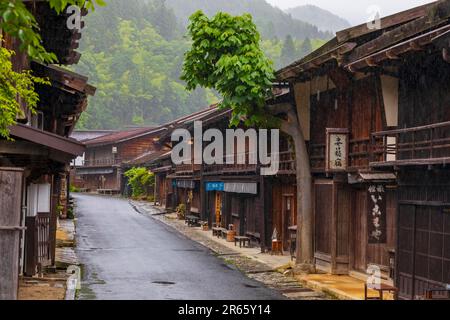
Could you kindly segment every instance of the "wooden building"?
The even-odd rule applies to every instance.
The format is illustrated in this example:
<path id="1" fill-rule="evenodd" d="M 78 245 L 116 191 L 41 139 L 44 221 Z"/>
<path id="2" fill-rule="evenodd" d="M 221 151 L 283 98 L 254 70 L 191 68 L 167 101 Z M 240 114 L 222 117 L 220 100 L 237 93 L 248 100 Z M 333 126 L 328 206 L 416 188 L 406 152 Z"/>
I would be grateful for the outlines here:
<path id="1" fill-rule="evenodd" d="M 443 286 L 450 281 L 448 231 L 448 196 L 450 192 L 445 164 L 448 159 L 448 138 L 450 134 L 448 107 L 449 66 L 448 61 L 450 1 L 439 1 L 381 19 L 381 28 L 371 28 L 366 24 L 338 32 L 335 38 L 316 51 L 278 72 L 278 80 L 289 83 L 301 128 L 307 144 L 313 177 L 314 213 L 314 259 L 316 268 L 337 274 L 349 274 L 363 278 L 367 276 L 367 269 L 372 266 L 381 270 L 383 280 L 393 283 L 399 288 L 399 298 L 414 298 L 425 295 L 427 289 Z"/>
<path id="2" fill-rule="evenodd" d="M 194 164 L 193 158 L 194 154 L 192 151 L 192 163 L 175 165 L 172 163 L 171 154 L 166 154 L 153 162 L 149 162 L 156 176 L 157 190 L 157 197 L 161 203 L 165 202 L 170 204 L 172 209 L 176 209 L 181 204 L 185 205 L 187 215 L 192 214 L 201 216 L 203 207 L 202 165 Z M 171 135 L 174 130 L 182 128 L 187 129 L 191 132 L 193 138 L 193 125 L 195 121 L 204 121 L 210 117 L 220 112 L 215 105 L 186 116 L 176 120 L 166 125 L 167 131 L 160 137 L 159 144 L 163 147 L 165 146 L 170 151 L 174 144 L 171 141 Z M 167 200 L 161 199 L 164 194 Z"/>
<path id="3" fill-rule="evenodd" d="M 88 191 L 93 191 L 120 194 L 124 192 L 126 185 L 123 175 L 124 169 L 128 167 L 126 164 L 131 161 L 146 153 L 157 152 L 159 147 L 154 144 L 163 130 L 160 126 L 159 128 L 138 128 L 114 132 L 91 139 L 82 141 L 86 148 L 83 161 L 75 165 L 75 175 L 74 179 L 79 187 Z"/>
<path id="4" fill-rule="evenodd" d="M 159 206 L 167 210 L 175 211 L 175 205 L 173 180 L 168 177 L 174 173 L 174 167 L 171 158 L 171 150 L 165 150 L 153 155 L 145 156 L 144 159 L 139 159 L 143 162 L 133 162 L 133 165 L 140 164 L 148 167 L 150 171 L 154 173 L 155 177 L 155 184 L 154 201 L 155 205 Z"/>
<path id="5" fill-rule="evenodd" d="M 235 154 L 234 157 L 244 156 L 247 164 L 226 164 L 226 158 L 232 155 L 224 154 L 224 164 L 194 164 L 192 151 L 192 163 L 176 165 L 172 163 L 170 150 L 161 156 L 145 161 L 145 165 L 156 175 L 156 192 L 155 201 L 160 205 L 168 209 L 174 209 L 181 204 L 185 206 L 187 215 L 197 215 L 202 221 L 207 221 L 210 227 L 214 225 L 228 228 L 232 225 L 237 235 L 248 236 L 259 243 L 264 251 L 271 249 L 272 236 L 275 231 L 285 250 L 289 250 L 291 234 L 289 228 L 296 226 L 296 197 L 294 153 L 289 145 L 287 137 L 283 136 L 280 153 L 280 170 L 276 176 L 260 176 L 261 165 L 249 163 L 248 140 L 247 151 L 244 155 Z M 176 129 L 185 128 L 194 136 L 194 121 L 201 121 L 203 126 L 203 132 L 209 129 L 219 129 L 225 138 L 225 130 L 229 128 L 231 111 L 220 109 L 214 105 L 206 109 L 178 120 L 165 127 L 170 128 L 161 138 L 159 143 L 170 148 L 174 146 L 169 142 L 171 133 Z M 207 146 L 204 142 L 202 150 Z"/>
<path id="6" fill-rule="evenodd" d="M 68 168 L 70 161 L 84 152 L 84 146 L 76 141 L 68 138 L 80 116 L 87 106 L 87 96 L 95 94 L 95 88 L 89 85 L 85 77 L 53 65 L 44 65 L 29 61 L 27 54 L 19 50 L 20 41 L 2 33 L 3 41 L 0 45 L 16 52 L 12 59 L 14 71 L 32 70 L 35 75 L 48 78 L 52 85 L 37 85 L 36 90 L 39 95 L 39 101 L 36 114 L 33 114 L 23 105 L 24 116 L 18 116 L 17 124 L 9 128 L 12 140 L 0 139 L 0 254 L 0 299 L 15 299 L 17 295 L 18 274 L 32 276 L 48 267 L 55 266 L 55 249 L 57 218 L 65 216 L 68 202 Z M 77 62 L 80 55 L 75 50 L 81 35 L 79 31 L 67 29 L 66 22 L 67 18 L 66 14 L 57 15 L 49 6 L 48 2 L 26 1 L 28 8 L 34 13 L 39 24 L 44 46 L 47 50 L 56 54 L 60 64 L 70 65 Z"/>

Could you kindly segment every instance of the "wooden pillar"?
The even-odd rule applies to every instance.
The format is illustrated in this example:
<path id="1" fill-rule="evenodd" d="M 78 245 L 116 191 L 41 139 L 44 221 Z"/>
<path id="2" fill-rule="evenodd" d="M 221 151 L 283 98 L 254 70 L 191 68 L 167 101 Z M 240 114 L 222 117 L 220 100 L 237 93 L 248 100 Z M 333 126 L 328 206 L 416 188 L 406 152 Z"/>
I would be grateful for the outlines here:
<path id="1" fill-rule="evenodd" d="M 160 175 L 156 174 L 153 176 L 155 177 L 154 192 L 154 203 L 155 207 L 157 203 L 159 200 L 160 205 L 162 205 L 159 193 L 159 176 Z"/>
<path id="2" fill-rule="evenodd" d="M 260 225 L 260 237 L 261 252 L 265 253 L 267 249 L 266 244 L 266 235 L 267 215 L 265 203 L 265 181 L 264 176 L 260 175 L 260 184 L 259 201 L 260 212 L 259 210 L 261 222 Z"/>
<path id="3" fill-rule="evenodd" d="M 206 207 L 206 193 L 205 182 L 203 176 L 203 174 L 200 180 L 200 187 L 199 185 L 200 191 L 200 216 L 202 220 L 207 221 L 208 221 L 208 219 Z"/>
<path id="4" fill-rule="evenodd" d="M 37 256 L 38 252 L 38 243 L 36 227 L 36 217 L 34 216 L 32 217 L 26 217 L 25 222 L 26 230 L 26 255 L 25 262 L 26 260 L 25 271 L 25 275 L 30 276 L 35 276 L 37 272 L 37 266 L 38 260 Z"/>
<path id="5" fill-rule="evenodd" d="M 120 193 L 122 193 L 122 169 L 121 167 L 117 167 L 116 176 L 116 184 L 117 186 L 116 190 L 119 190 Z"/>
<path id="6" fill-rule="evenodd" d="M 265 178 L 265 187 L 264 185 L 265 195 L 264 201 L 265 203 L 264 207 L 265 229 L 265 237 L 264 241 L 265 241 L 267 247 L 271 247 L 272 238 L 272 234 L 274 227 L 274 223 L 272 213 L 274 209 L 273 196 L 273 184 L 274 182 L 272 178 Z"/>
<path id="7" fill-rule="evenodd" d="M 51 176 L 52 186 L 51 191 L 52 189 L 52 197 L 50 217 L 49 240 L 49 248 L 51 256 L 51 265 L 55 265 L 56 240 L 56 235 L 58 215 L 58 207 L 60 203 L 61 176 L 58 174 L 54 174 L 56 175 Z"/>
<path id="8" fill-rule="evenodd" d="M 16 300 L 18 293 L 18 281 L 20 250 L 20 234 L 23 229 L 20 224 L 21 216 L 21 200 L 23 177 L 23 170 L 12 168 L 0 168 L 0 261 L 0 300 Z"/>

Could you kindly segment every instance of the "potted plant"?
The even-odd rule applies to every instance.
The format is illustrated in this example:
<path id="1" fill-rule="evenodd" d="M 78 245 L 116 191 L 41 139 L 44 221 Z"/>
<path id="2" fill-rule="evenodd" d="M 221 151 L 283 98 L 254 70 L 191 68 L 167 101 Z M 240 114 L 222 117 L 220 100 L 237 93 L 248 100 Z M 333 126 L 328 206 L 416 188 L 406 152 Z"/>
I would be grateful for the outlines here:
<path id="1" fill-rule="evenodd" d="M 176 209 L 178 219 L 180 220 L 184 220 L 185 219 L 186 209 L 186 205 L 184 204 L 179 204 Z"/>

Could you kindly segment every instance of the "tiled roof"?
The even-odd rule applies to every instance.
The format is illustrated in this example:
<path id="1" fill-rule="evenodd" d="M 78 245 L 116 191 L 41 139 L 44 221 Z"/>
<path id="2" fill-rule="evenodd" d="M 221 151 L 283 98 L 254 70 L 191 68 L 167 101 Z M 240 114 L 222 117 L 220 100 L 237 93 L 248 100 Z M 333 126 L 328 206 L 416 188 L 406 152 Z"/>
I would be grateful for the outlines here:
<path id="1" fill-rule="evenodd" d="M 170 154 L 170 151 L 164 150 L 160 151 L 150 151 L 143 154 L 128 162 L 127 163 L 127 164 L 132 165 L 139 165 L 153 161 L 168 153 Z"/>
<path id="2" fill-rule="evenodd" d="M 449 12 L 448 1 L 436 1 L 385 17 L 380 20 L 381 28 L 374 28 L 366 23 L 337 32 L 336 36 L 317 50 L 276 72 L 278 81 L 284 82 L 303 77 L 307 79 L 316 72 L 318 74 L 323 71 L 320 67 L 333 63 L 352 71 L 373 65 L 372 57 L 380 51 L 384 59 L 408 51 L 397 46 L 401 43 L 408 40 L 420 42 L 416 37 L 423 35 L 428 32 L 441 28 L 443 24 L 448 24 Z M 445 32 L 445 30 L 440 30 L 438 34 L 431 34 L 430 39 Z M 410 50 L 415 50 L 413 45 L 406 43 Z M 393 52 L 384 52 L 388 49 L 393 49 Z"/>
<path id="3" fill-rule="evenodd" d="M 156 128 L 140 128 L 118 131 L 99 137 L 92 139 L 83 141 L 88 148 L 90 147 L 114 144 L 122 142 L 145 135 L 153 134 L 159 136 L 159 138 L 170 135 L 170 134 L 174 129 L 182 127 L 196 120 L 200 120 L 209 118 L 209 116 L 214 115 L 219 112 L 218 105 L 212 105 L 207 108 L 180 118 Z"/>
<path id="4" fill-rule="evenodd" d="M 142 136 L 143 135 L 151 134 L 155 134 L 163 130 L 160 128 L 135 128 L 137 129 L 132 129 L 121 131 L 111 133 L 100 137 L 85 141 L 84 142 L 88 147 L 95 146 L 106 145 L 111 144 L 118 143 Z"/>

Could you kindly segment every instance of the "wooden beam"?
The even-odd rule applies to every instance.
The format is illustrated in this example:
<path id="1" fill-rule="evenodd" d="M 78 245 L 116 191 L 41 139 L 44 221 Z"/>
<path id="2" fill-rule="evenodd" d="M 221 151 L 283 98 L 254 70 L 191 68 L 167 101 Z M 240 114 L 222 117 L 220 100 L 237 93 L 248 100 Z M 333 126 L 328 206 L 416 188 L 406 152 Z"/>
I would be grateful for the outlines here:
<path id="1" fill-rule="evenodd" d="M 310 60 L 307 60 L 302 63 L 296 65 L 292 65 L 282 70 L 278 74 L 278 80 L 284 80 L 296 78 L 301 74 L 318 68 L 328 62 L 334 60 L 342 62 L 342 57 L 346 54 L 354 49 L 357 45 L 356 43 L 350 42 L 335 47 L 330 49 L 329 51 L 325 52 L 320 55 L 316 56 Z"/>
<path id="2" fill-rule="evenodd" d="M 24 141 L 10 141 L 0 140 L 0 153 L 3 154 L 27 155 L 38 156 L 48 156 L 48 149 L 44 147 L 45 148 L 36 148 L 36 144 Z"/>
<path id="3" fill-rule="evenodd" d="M 394 54 L 391 50 L 387 50 L 389 51 L 386 51 L 386 57 L 391 60 L 397 60 L 399 59 L 398 55 Z"/>
<path id="4" fill-rule="evenodd" d="M 420 18 L 402 25 L 390 31 L 384 33 L 375 39 L 364 44 L 355 49 L 349 56 L 349 63 L 363 58 L 376 52 L 387 48 L 406 39 L 414 36 L 431 29 L 433 26 L 437 26 L 450 16 L 450 2 L 446 1 L 447 2 L 440 2 L 429 8 L 432 14 Z"/>
<path id="5" fill-rule="evenodd" d="M 338 89 L 339 88 L 344 88 L 350 86 L 352 80 L 352 76 L 342 68 L 337 68 L 332 70 L 328 73 L 331 79 Z"/>
<path id="6" fill-rule="evenodd" d="M 382 50 L 371 55 L 354 61 L 350 63 L 345 66 L 349 71 L 354 72 L 368 66 L 368 61 L 372 64 L 378 64 L 383 61 L 387 59 L 387 55 L 394 56 L 398 56 L 407 52 L 414 50 L 422 50 L 423 47 L 430 44 L 434 38 L 450 30 L 450 25 L 446 25 L 439 28 L 414 38 L 395 45 L 386 49 Z M 415 44 L 411 44 L 413 41 Z"/>
<path id="7" fill-rule="evenodd" d="M 75 156 L 82 155 L 85 150 L 85 146 L 77 141 L 53 134 L 52 133 L 40 130 L 27 126 L 18 124 L 10 127 L 10 132 L 11 136 L 16 137 L 50 148 L 58 150 L 65 153 L 70 154 Z"/>
<path id="8" fill-rule="evenodd" d="M 385 17 L 381 19 L 381 25 L 383 29 L 384 29 L 403 23 L 422 17 L 426 15 L 429 7 L 435 5 L 435 3 L 431 4 L 427 4 Z M 337 32 L 336 37 L 339 42 L 345 42 L 349 40 L 357 38 L 374 32 L 378 32 L 378 29 L 369 29 L 367 23 L 365 23 L 360 25 Z"/>

